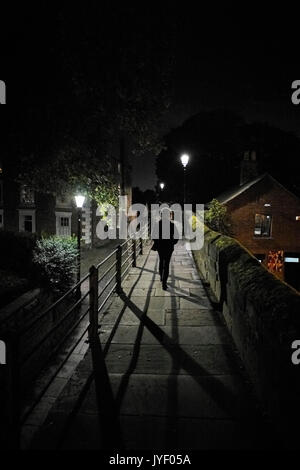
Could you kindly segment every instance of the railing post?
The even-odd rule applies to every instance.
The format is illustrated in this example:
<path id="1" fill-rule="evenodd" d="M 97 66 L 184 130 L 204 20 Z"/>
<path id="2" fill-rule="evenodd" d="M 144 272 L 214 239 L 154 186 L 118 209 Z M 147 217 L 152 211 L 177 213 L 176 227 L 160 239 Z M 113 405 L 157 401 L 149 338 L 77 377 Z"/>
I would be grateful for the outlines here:
<path id="1" fill-rule="evenodd" d="M 89 273 L 89 319 L 90 324 L 89 325 L 89 341 L 90 343 L 94 341 L 98 334 L 98 270 L 95 266 L 91 266 Z"/>
<path id="2" fill-rule="evenodd" d="M 120 244 L 117 249 L 117 253 L 116 255 L 117 259 L 116 270 L 116 284 L 117 282 L 116 290 L 119 295 L 121 293 L 122 285 L 122 247 Z"/>
<path id="3" fill-rule="evenodd" d="M 20 373 L 19 338 L 18 332 L 14 331 L 7 336 L 6 349 L 6 357 L 7 377 L 6 388 L 7 406 L 6 411 L 8 419 L 8 447 L 11 449 L 20 449 L 20 421 L 21 415 L 20 394 L 21 394 Z"/>
<path id="4" fill-rule="evenodd" d="M 135 267 L 136 267 L 137 254 L 136 251 L 136 239 L 133 239 L 133 261 L 132 266 Z"/>

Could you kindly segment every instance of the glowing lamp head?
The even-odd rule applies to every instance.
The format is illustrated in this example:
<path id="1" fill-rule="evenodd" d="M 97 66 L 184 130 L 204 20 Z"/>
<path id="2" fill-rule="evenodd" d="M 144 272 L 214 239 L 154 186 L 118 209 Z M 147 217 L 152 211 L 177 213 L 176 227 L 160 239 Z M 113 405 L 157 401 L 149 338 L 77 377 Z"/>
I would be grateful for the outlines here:
<path id="1" fill-rule="evenodd" d="M 77 208 L 82 208 L 84 204 L 85 200 L 85 196 L 81 195 L 76 195 L 75 198 L 75 200 Z"/>
<path id="2" fill-rule="evenodd" d="M 181 159 L 181 162 L 184 168 L 186 168 L 187 164 L 188 166 L 189 160 L 189 155 L 185 154 L 183 155 L 182 155 L 180 159 Z"/>
<path id="3" fill-rule="evenodd" d="M 163 190 L 165 186 L 165 184 L 164 183 L 160 183 L 160 187 L 162 191 Z"/>

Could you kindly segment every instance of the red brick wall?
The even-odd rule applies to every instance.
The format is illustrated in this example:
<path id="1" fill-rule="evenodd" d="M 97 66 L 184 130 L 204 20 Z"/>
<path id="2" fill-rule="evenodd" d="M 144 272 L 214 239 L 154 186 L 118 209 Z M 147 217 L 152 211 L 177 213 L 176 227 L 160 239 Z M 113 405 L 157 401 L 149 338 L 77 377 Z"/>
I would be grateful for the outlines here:
<path id="1" fill-rule="evenodd" d="M 284 250 L 284 252 L 291 252 L 300 253 L 300 221 L 296 222 L 296 216 L 300 214 L 300 200 L 295 197 L 271 179 L 266 177 L 248 190 L 242 194 L 226 204 L 227 209 L 232 221 L 233 236 L 237 239 L 254 254 L 264 254 L 273 249 Z M 255 237 L 254 234 L 255 214 L 259 213 L 272 216 L 272 227 L 270 239 Z M 264 207 L 264 204 L 271 204 L 271 207 Z"/>

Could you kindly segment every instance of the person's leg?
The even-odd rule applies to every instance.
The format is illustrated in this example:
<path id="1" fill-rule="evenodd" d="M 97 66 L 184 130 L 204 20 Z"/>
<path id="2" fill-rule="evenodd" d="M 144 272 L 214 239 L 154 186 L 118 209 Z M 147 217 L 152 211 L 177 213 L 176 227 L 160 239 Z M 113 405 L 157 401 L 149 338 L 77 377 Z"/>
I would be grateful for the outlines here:
<path id="1" fill-rule="evenodd" d="M 168 252 L 164 254 L 163 274 L 163 286 L 164 288 L 167 286 L 167 282 L 169 275 L 169 267 L 172 254 L 172 252 Z"/>
<path id="2" fill-rule="evenodd" d="M 163 264 L 164 266 L 163 253 L 159 251 L 158 250 L 159 260 L 159 270 L 160 278 L 161 282 L 163 278 Z"/>

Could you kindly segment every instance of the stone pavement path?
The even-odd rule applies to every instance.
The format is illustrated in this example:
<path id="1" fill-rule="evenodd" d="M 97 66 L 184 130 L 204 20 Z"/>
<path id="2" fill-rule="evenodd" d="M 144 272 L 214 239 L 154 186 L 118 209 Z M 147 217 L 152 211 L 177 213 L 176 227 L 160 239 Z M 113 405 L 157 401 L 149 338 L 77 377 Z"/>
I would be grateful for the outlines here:
<path id="1" fill-rule="evenodd" d="M 176 245 L 170 269 L 169 288 L 167 292 L 162 290 L 158 274 L 158 254 L 150 250 L 139 258 L 137 267 L 132 269 L 123 284 L 123 292 L 120 297 L 116 296 L 106 312 L 100 318 L 100 338 L 106 361 L 101 361 L 96 380 L 88 380 L 92 370 L 92 357 L 89 351 L 56 401 L 45 423 L 33 442 L 32 448 L 90 449 L 113 448 L 162 450 L 177 449 L 230 449 L 267 448 L 267 431 L 245 379 L 240 362 L 220 314 L 214 311 L 199 277 L 191 253 L 183 241 Z M 93 357 L 102 357 L 101 349 L 99 344 Z M 117 321 L 118 327 L 114 330 Z"/>

